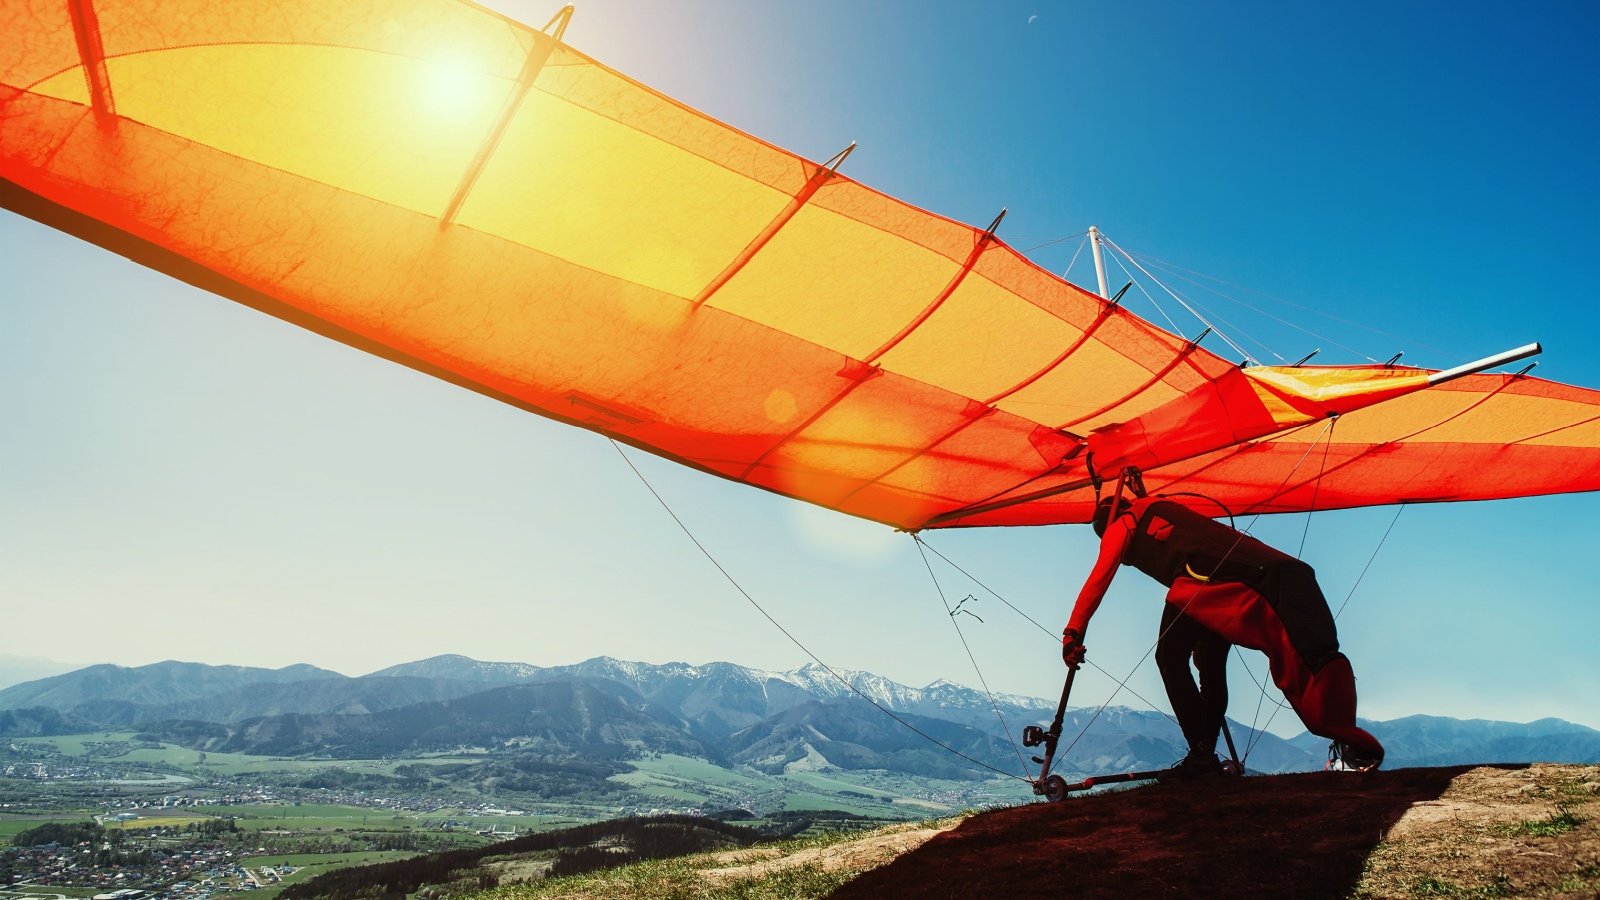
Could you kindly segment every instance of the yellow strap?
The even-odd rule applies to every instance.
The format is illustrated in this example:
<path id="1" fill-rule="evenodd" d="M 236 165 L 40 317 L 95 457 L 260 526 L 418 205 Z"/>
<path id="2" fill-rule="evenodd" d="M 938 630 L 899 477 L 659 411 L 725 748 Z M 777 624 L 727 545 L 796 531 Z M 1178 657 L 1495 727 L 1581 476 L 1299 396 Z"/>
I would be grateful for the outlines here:
<path id="1" fill-rule="evenodd" d="M 1211 580 L 1211 576 L 1205 576 L 1198 573 L 1194 570 L 1190 564 L 1186 562 L 1185 567 L 1190 577 L 1203 583 L 1209 583 Z"/>

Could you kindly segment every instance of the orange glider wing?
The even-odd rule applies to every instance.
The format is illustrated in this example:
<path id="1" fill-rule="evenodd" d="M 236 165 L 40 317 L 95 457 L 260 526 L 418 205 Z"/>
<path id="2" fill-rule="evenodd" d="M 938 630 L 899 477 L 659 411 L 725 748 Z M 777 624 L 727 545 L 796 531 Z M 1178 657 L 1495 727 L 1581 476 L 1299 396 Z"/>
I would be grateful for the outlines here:
<path id="1" fill-rule="evenodd" d="M 9 0 L 0 14 L 0 171 L 4 206 L 190 282 L 344 342 L 551 418 L 584 427 L 707 472 L 901 528 L 1084 522 L 1089 516 L 1088 460 L 1141 466 L 1151 487 L 1205 492 L 1243 513 L 1600 489 L 1600 393 L 1532 379 L 1481 375 L 1420 391 L 1425 371 L 1377 368 L 1243 369 L 1041 270 L 990 233 L 930 214 L 706 117 L 599 64 L 548 35 L 465 2 L 381 0 L 369 3 L 82 0 Z"/>

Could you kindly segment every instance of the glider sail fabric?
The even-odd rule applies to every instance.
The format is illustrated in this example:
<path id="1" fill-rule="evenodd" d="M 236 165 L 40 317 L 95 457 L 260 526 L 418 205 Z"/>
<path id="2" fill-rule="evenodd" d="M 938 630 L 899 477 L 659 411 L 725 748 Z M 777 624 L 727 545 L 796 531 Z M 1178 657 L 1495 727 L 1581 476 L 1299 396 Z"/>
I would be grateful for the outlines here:
<path id="1" fill-rule="evenodd" d="M 707 472 L 901 528 L 1087 522 L 1092 501 L 1088 467 L 1140 466 L 1151 488 L 1200 491 L 1243 513 L 1600 489 L 1600 393 L 1527 378 L 1477 375 L 1424 390 L 1426 371 L 1403 368 L 1241 368 L 1039 269 L 990 233 L 924 212 L 713 120 L 612 71 L 545 34 L 468 3 L 422 0 L 347 2 L 7 0 L 0 15 L 0 169 L 4 206 L 185 280 L 360 348 L 555 419 L 587 428 Z"/>

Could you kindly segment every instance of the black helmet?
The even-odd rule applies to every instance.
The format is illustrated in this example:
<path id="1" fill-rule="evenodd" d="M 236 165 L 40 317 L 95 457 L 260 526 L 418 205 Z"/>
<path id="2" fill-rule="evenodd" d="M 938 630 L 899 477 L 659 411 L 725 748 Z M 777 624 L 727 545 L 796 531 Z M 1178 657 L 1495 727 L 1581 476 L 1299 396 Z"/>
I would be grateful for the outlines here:
<path id="1" fill-rule="evenodd" d="M 1119 494 L 1105 497 L 1097 503 L 1092 521 L 1092 526 L 1097 536 L 1103 537 L 1110 521 L 1129 509 L 1131 504 L 1129 499 Z"/>

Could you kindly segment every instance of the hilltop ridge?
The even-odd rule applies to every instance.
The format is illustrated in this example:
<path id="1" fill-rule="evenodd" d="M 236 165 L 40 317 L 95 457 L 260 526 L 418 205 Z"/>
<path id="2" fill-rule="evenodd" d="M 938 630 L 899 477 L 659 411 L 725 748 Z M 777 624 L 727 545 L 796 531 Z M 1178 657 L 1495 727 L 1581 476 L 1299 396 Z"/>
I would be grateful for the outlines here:
<path id="1" fill-rule="evenodd" d="M 1172 784 L 980 813 L 904 855 L 851 881 L 829 896 L 842 900 L 891 897 L 954 898 L 1070 895 L 1079 898 L 1294 897 L 1299 898 L 1520 897 L 1595 897 L 1600 889 L 1600 817 L 1591 812 L 1600 793 L 1600 767 L 1540 766 L 1421 768 L 1369 773 L 1311 773 Z"/>

